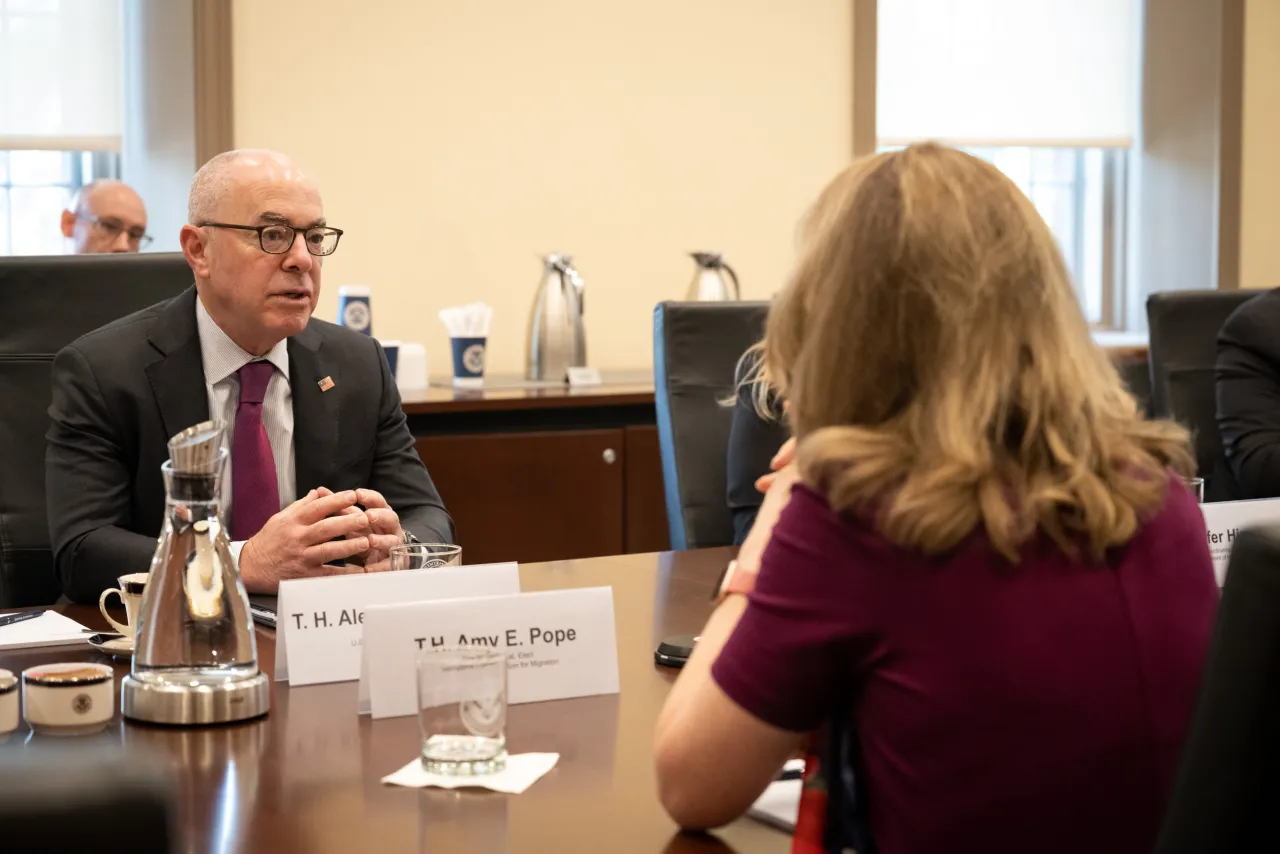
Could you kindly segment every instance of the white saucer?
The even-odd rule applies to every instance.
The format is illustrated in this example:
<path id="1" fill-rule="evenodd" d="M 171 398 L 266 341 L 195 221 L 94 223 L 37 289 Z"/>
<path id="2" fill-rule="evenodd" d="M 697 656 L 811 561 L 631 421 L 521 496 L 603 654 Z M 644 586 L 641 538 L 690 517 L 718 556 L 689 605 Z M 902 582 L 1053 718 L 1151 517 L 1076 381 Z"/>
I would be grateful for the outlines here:
<path id="1" fill-rule="evenodd" d="M 86 640 L 92 647 L 106 654 L 118 657 L 129 657 L 133 655 L 135 650 L 135 642 L 134 638 L 119 636 L 110 636 L 94 635 Z"/>

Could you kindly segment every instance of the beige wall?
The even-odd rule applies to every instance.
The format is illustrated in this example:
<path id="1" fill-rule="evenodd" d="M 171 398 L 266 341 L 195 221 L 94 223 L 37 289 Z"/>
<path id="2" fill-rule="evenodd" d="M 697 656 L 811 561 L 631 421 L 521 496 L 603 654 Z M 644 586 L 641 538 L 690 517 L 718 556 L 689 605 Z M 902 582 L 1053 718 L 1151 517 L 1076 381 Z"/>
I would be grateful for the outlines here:
<path id="1" fill-rule="evenodd" d="M 1275 0 L 1247 0 L 1245 9 L 1244 52 L 1240 275 L 1241 287 L 1268 288 L 1280 286 L 1280 3 Z"/>
<path id="2" fill-rule="evenodd" d="M 375 288 L 374 325 L 378 337 L 426 341 L 434 375 L 449 372 L 447 344 L 435 312 L 443 307 L 481 299 L 495 306 L 490 372 L 523 371 L 526 318 L 541 271 L 537 253 L 571 251 L 587 284 L 586 312 L 590 362 L 604 370 L 651 365 L 651 316 L 657 301 L 681 297 L 693 273 L 687 250 L 720 250 L 739 271 L 747 297 L 766 298 L 778 288 L 792 263 L 796 222 L 819 188 L 848 160 L 852 142 L 852 25 L 850 0 L 649 0 L 645 3 L 551 0 L 463 3 L 456 0 L 273 0 L 236 0 L 234 8 L 235 136 L 237 146 L 268 146 L 292 153 L 319 179 L 330 221 L 348 232 L 327 267 L 318 316 L 333 318 L 338 285 L 357 282 Z"/>

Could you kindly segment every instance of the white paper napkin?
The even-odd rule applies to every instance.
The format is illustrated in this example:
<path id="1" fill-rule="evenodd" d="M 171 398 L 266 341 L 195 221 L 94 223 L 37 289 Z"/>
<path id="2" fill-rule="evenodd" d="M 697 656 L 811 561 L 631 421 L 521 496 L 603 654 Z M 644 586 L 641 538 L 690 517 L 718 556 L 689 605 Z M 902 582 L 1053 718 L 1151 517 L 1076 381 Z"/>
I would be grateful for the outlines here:
<path id="1" fill-rule="evenodd" d="M 438 312 L 439 317 L 446 327 L 450 337 L 485 337 L 489 334 L 493 313 L 493 308 L 481 301 L 462 306 L 443 309 Z"/>
<path id="2" fill-rule="evenodd" d="M 528 753 L 508 756 L 506 768 L 500 772 L 483 776 L 463 777 L 432 774 L 425 771 L 420 758 L 416 758 L 397 771 L 383 778 L 381 783 L 413 788 L 436 787 L 451 789 L 466 787 L 477 787 L 505 793 L 518 794 L 523 792 L 555 766 L 559 758 L 559 753 Z"/>

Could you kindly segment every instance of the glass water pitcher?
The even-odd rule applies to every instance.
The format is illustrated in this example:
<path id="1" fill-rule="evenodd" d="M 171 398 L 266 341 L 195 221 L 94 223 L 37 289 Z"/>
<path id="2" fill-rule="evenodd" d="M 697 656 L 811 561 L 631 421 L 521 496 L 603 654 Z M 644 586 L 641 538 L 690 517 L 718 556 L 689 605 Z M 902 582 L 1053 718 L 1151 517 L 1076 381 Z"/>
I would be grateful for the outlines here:
<path id="1" fill-rule="evenodd" d="M 214 723 L 252 717 L 267 711 L 267 679 L 258 669 L 255 637 L 247 595 L 222 524 L 220 494 L 228 453 L 222 442 L 223 427 L 220 422 L 207 421 L 182 431 L 169 440 L 170 458 L 162 467 L 166 493 L 165 517 L 140 610 L 131 676 L 122 684 L 122 709 L 128 717 L 164 723 Z"/>

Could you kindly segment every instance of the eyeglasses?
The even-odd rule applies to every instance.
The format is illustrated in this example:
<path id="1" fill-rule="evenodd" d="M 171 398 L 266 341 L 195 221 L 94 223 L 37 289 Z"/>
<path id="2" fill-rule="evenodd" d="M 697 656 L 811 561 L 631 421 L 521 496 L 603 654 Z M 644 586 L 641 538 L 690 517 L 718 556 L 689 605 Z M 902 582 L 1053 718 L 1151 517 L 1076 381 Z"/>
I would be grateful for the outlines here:
<path id="1" fill-rule="evenodd" d="M 315 256 L 327 256 L 335 251 L 343 231 L 335 228 L 318 226 L 302 229 L 296 229 L 287 225 L 275 224 L 256 226 L 239 225 L 213 222 L 201 222 L 199 226 L 233 229 L 257 232 L 261 249 L 268 254 L 285 254 L 290 250 L 298 232 L 303 232 L 306 251 Z"/>
<path id="2" fill-rule="evenodd" d="M 123 232 L 127 232 L 127 238 L 130 243 L 140 248 L 148 246 L 153 240 L 151 236 L 146 234 L 144 229 L 140 227 L 127 228 L 121 221 L 113 218 L 103 218 L 90 214 L 76 214 L 77 218 L 92 223 L 106 236 L 113 241 Z"/>

